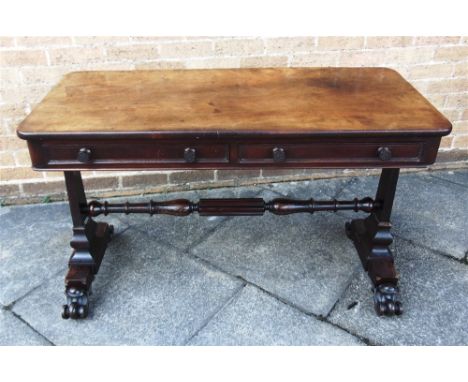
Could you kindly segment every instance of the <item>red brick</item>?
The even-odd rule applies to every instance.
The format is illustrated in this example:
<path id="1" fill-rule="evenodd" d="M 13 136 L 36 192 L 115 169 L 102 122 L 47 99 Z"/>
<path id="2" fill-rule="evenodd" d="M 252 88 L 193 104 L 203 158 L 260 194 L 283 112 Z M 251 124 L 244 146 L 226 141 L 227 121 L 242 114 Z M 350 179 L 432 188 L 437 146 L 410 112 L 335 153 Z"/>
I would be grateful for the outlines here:
<path id="1" fill-rule="evenodd" d="M 186 67 L 184 62 L 182 61 L 151 61 L 153 62 L 149 62 L 139 63 L 135 65 L 135 69 L 138 70 L 142 70 L 163 69 L 183 69 Z"/>
<path id="2" fill-rule="evenodd" d="M 450 108 L 460 108 L 458 109 L 468 108 L 468 90 L 467 92 L 459 94 L 451 94 L 447 95 L 447 99 L 446 102 L 445 107 Z"/>
<path id="3" fill-rule="evenodd" d="M 356 49 L 363 48 L 364 44 L 364 37 L 357 37 L 335 36 L 329 36 L 325 37 L 318 37 L 318 49 L 325 50 L 339 50 Z"/>
<path id="4" fill-rule="evenodd" d="M 158 47 L 155 45 L 134 45 L 130 46 L 112 46 L 106 49 L 107 56 L 107 60 L 112 61 L 116 61 L 127 60 L 131 61 L 146 60 L 153 60 L 159 57 Z"/>
<path id="5" fill-rule="evenodd" d="M 60 194 L 65 193 L 65 184 L 64 180 L 59 180 L 57 181 L 28 182 L 23 184 L 23 193 L 29 196 L 43 195 L 56 194 Z"/>
<path id="6" fill-rule="evenodd" d="M 12 37 L 0 36 L 0 47 L 13 47 L 15 44 L 14 37 Z"/>
<path id="7" fill-rule="evenodd" d="M 47 46 L 47 47 L 55 45 L 70 45 L 72 41 L 71 37 L 53 36 L 26 36 L 22 37 L 16 37 L 17 46 L 22 47 L 42 47 Z"/>
<path id="8" fill-rule="evenodd" d="M 458 120 L 461 112 L 459 109 L 451 108 L 453 109 L 445 109 L 443 108 L 438 110 L 442 113 L 443 113 L 444 116 L 451 121 Z"/>
<path id="9" fill-rule="evenodd" d="M 227 39 L 225 40 L 215 41 L 214 46 L 215 53 L 218 55 L 244 56 L 247 55 L 258 55 L 264 53 L 264 42 L 260 39 Z"/>
<path id="10" fill-rule="evenodd" d="M 192 69 L 196 69 L 201 68 L 199 69 L 216 68 L 240 68 L 240 57 L 208 57 L 210 58 L 194 59 L 188 59 L 184 64 L 186 68 Z"/>
<path id="11" fill-rule="evenodd" d="M 410 46 L 414 38 L 410 36 L 387 36 L 383 37 L 377 36 L 367 36 L 366 47 L 369 48 L 376 48 L 399 47 L 403 47 Z"/>
<path id="12" fill-rule="evenodd" d="M 177 58 L 200 57 L 214 54 L 213 52 L 212 42 L 208 41 L 195 41 L 191 42 L 184 42 L 176 43 L 160 44 L 160 56 L 166 58 Z"/>
<path id="13" fill-rule="evenodd" d="M 41 172 L 34 172 L 31 168 L 27 167 L 14 167 L 10 168 L 0 168 L 0 181 L 21 180 L 27 180 L 33 178 L 41 178 L 43 177 Z"/>
<path id="14" fill-rule="evenodd" d="M 199 182 L 210 181 L 214 180 L 214 170 L 194 170 L 192 171 L 186 171 L 174 172 L 169 175 L 169 184 L 182 184 L 194 182 Z"/>
<path id="15" fill-rule="evenodd" d="M 438 48 L 435 53 L 434 58 L 436 60 L 440 60 L 459 61 L 464 60 L 462 61 L 467 61 L 468 57 L 468 46 L 464 45 L 459 46 L 443 47 Z M 468 61 L 467 64 L 468 66 Z"/>
<path id="16" fill-rule="evenodd" d="M 274 169 L 264 168 L 266 169 L 262 169 L 262 176 L 265 177 L 292 177 L 300 175 L 304 175 L 305 173 L 304 169 Z"/>
<path id="17" fill-rule="evenodd" d="M 384 61 L 384 53 L 381 51 L 374 51 L 371 50 L 367 51 L 343 51 L 339 60 L 339 66 L 381 66 Z"/>
<path id="18" fill-rule="evenodd" d="M 387 64 L 394 64 L 398 65 L 407 64 L 420 64 L 430 62 L 434 56 L 434 52 L 433 48 L 425 47 L 419 47 L 417 48 L 402 48 L 386 49 L 384 52 L 384 62 Z"/>
<path id="19" fill-rule="evenodd" d="M 129 41 L 142 42 L 173 42 L 186 41 L 187 39 L 186 37 L 182 36 L 131 36 Z M 211 37 L 193 37 L 193 39 L 211 39 Z"/>
<path id="20" fill-rule="evenodd" d="M 462 150 L 460 149 L 452 149 L 448 151 L 439 151 L 437 155 L 436 163 L 464 161 L 468 160 L 468 151 L 466 148 Z"/>
<path id="21" fill-rule="evenodd" d="M 0 136 L 0 151 L 14 151 L 18 149 L 23 149 L 27 148 L 27 142 L 19 138 L 15 135 L 12 136 Z"/>
<path id="22" fill-rule="evenodd" d="M 75 45 L 112 45 L 118 43 L 127 43 L 130 41 L 129 37 L 123 36 L 74 36 L 73 39 Z"/>
<path id="23" fill-rule="evenodd" d="M 25 66 L 34 66 L 47 65 L 46 55 L 44 51 L 37 50 L 15 51 L 9 51 L 0 51 L 0 67 Z"/>
<path id="24" fill-rule="evenodd" d="M 252 178 L 256 178 L 260 177 L 260 170 L 253 169 L 249 169 L 247 170 L 218 170 L 217 175 L 217 179 L 220 180 L 235 180 Z"/>
<path id="25" fill-rule="evenodd" d="M 0 184 L 0 201 L 3 197 L 10 196 L 18 196 L 19 194 L 19 185 L 15 184 Z"/>
<path id="26" fill-rule="evenodd" d="M 0 68 L 0 89 L 4 89 L 10 87 L 15 87 L 19 86 L 20 82 L 20 77 L 19 72 L 17 68 Z"/>
<path id="27" fill-rule="evenodd" d="M 464 150 L 466 150 L 467 154 L 467 160 L 468 158 L 468 135 L 460 135 L 458 136 L 454 136 L 453 147 Z"/>
<path id="28" fill-rule="evenodd" d="M 15 160 L 17 164 L 17 165 L 21 166 L 30 167 L 31 165 L 31 161 L 30 157 L 29 152 L 28 150 L 18 150 L 14 151 Z"/>
<path id="29" fill-rule="evenodd" d="M 462 62 L 454 65 L 454 77 L 468 77 L 468 62 Z"/>
<path id="30" fill-rule="evenodd" d="M 339 56 L 339 52 L 337 51 L 335 52 L 316 52 L 305 54 L 301 54 L 293 55 L 291 59 L 290 66 L 293 67 L 321 67 L 336 66 L 338 61 Z"/>
<path id="31" fill-rule="evenodd" d="M 122 186 L 125 188 L 136 187 L 140 188 L 151 187 L 157 185 L 167 184 L 168 178 L 167 174 L 163 173 L 159 173 L 155 174 L 145 174 L 126 176 L 122 176 Z"/>
<path id="32" fill-rule="evenodd" d="M 439 94 L 426 94 L 425 96 L 431 103 L 433 105 L 437 108 L 440 109 L 444 107 L 447 95 Z"/>
<path id="33" fill-rule="evenodd" d="M 260 67 L 264 68 L 271 67 L 286 67 L 288 64 L 288 57 L 284 56 L 255 56 L 251 57 L 247 57 L 241 58 L 240 63 L 240 67 L 244 68 L 253 68 Z"/>
<path id="34" fill-rule="evenodd" d="M 0 152 L 0 167 L 13 167 L 15 166 L 15 162 L 13 154 L 9 152 Z"/>
<path id="35" fill-rule="evenodd" d="M 465 92 L 468 87 L 468 78 L 462 78 L 458 79 L 447 79 L 433 82 L 429 82 L 427 86 L 427 93 L 442 93 Z"/>
<path id="36" fill-rule="evenodd" d="M 28 67 L 21 69 L 21 74 L 23 81 L 26 86 L 37 85 L 49 86 L 54 85 L 67 73 L 71 70 L 66 67 Z"/>
<path id="37" fill-rule="evenodd" d="M 447 78 L 451 77 L 452 71 L 452 65 L 448 64 L 428 64 L 424 65 L 419 65 L 413 66 L 409 68 L 409 79 L 420 79 L 441 78 Z"/>
<path id="38" fill-rule="evenodd" d="M 8 89 L 8 91 L 1 91 L 3 102 L 10 104 L 23 105 L 28 104 L 33 105 L 37 103 L 49 92 L 51 88 L 51 84 L 44 84 L 46 85 L 21 86 L 13 88 Z"/>
<path id="39" fill-rule="evenodd" d="M 468 121 L 466 120 L 457 120 L 459 121 L 454 121 L 452 122 L 453 126 L 452 134 L 456 135 L 457 134 L 462 133 L 460 134 L 464 134 L 468 133 Z"/>
<path id="40" fill-rule="evenodd" d="M 103 52 L 101 48 L 93 47 L 73 47 L 69 48 L 49 49 L 49 54 L 51 65 L 68 65 L 87 64 L 104 60 Z"/>
<path id="41" fill-rule="evenodd" d="M 83 181 L 85 189 L 92 190 L 114 189 L 118 188 L 119 183 L 117 177 L 93 177 L 91 178 L 84 178 Z"/>
<path id="42" fill-rule="evenodd" d="M 460 38 L 459 36 L 422 36 L 420 37 L 415 37 L 414 45 L 434 45 L 451 44 L 455 44 L 459 42 Z"/>
<path id="43" fill-rule="evenodd" d="M 449 136 L 442 137 L 440 145 L 440 148 L 451 148 L 453 140 L 453 136 L 451 135 Z"/>
<path id="44" fill-rule="evenodd" d="M 279 37 L 277 38 L 269 38 L 265 39 L 265 52 L 268 54 L 272 53 L 289 54 L 297 52 L 307 52 L 315 49 L 315 37 Z"/>

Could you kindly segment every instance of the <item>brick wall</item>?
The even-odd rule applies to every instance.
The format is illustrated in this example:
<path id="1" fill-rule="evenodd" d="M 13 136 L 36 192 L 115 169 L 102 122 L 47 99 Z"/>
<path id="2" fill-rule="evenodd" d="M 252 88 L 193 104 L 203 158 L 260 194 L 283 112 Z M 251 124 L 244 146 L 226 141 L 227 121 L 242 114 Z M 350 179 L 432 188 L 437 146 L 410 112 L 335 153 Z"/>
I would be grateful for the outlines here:
<path id="1" fill-rule="evenodd" d="M 453 133 L 442 140 L 440 161 L 459 165 L 468 159 L 468 37 L 301 37 L 279 38 L 171 37 L 0 37 L 0 202 L 7 203 L 36 201 L 48 196 L 57 199 L 63 198 L 64 185 L 61 173 L 32 172 L 25 142 L 16 137 L 15 130 L 17 125 L 60 79 L 66 73 L 79 70 L 137 70 L 142 69 L 203 68 L 343 66 L 386 66 L 396 69 L 453 122 Z M 350 174 L 345 171 L 330 172 L 303 170 L 282 171 L 264 170 L 239 171 L 156 172 L 148 174 L 108 172 L 84 172 L 86 186 L 93 194 L 128 194 L 179 189 L 265 182 L 284 179 L 295 179 Z"/>

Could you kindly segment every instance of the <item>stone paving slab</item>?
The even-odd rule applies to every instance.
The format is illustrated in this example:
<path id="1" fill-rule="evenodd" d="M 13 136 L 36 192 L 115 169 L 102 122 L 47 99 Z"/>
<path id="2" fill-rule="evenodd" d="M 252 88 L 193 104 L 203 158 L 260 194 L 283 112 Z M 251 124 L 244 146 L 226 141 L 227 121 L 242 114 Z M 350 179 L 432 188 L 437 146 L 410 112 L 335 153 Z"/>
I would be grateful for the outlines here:
<path id="1" fill-rule="evenodd" d="M 59 345 L 182 345 L 214 314 L 225 304 L 243 283 L 221 273 L 214 271 L 162 244 L 150 236 L 130 228 L 125 235 L 118 236 L 110 243 L 99 272 L 93 285 L 90 316 L 85 320 L 63 320 L 60 316 L 60 308 L 64 301 L 63 275 L 54 278 L 15 304 L 13 310 L 52 342 Z"/>
<path id="2" fill-rule="evenodd" d="M 72 225 L 68 206 L 65 202 L 27 206 L 5 207 L 0 208 L 0 260 L 1 264 L 0 271 L 0 303 L 5 307 L 58 272 L 65 272 L 72 250 L 69 244 L 72 237 Z M 116 219 L 106 219 L 114 224 L 117 233 L 125 229 L 124 225 Z"/>
<path id="3" fill-rule="evenodd" d="M 193 345 L 234 345 L 238 346 L 255 345 L 293 345 L 297 346 L 304 345 L 364 345 L 361 341 L 345 331 L 330 324 L 304 314 L 268 295 L 264 292 L 248 285 L 196 335 L 188 344 Z"/>
<path id="4" fill-rule="evenodd" d="M 464 258 L 468 250 L 468 192 L 466 187 L 423 174 L 402 174 L 399 179 L 392 216 L 393 232 L 420 245 L 434 249 L 459 259 Z M 346 198 L 364 190 L 377 190 L 378 177 L 354 178 L 353 182 L 349 183 L 339 197 Z M 341 213 L 354 219 L 353 213 Z"/>
<path id="5" fill-rule="evenodd" d="M 311 313 L 325 316 L 348 285 L 355 271 L 360 264 L 351 241 L 344 234 L 344 218 L 330 214 L 319 214 L 312 216 L 305 214 L 282 216 L 269 214 L 261 217 L 254 216 L 247 218 L 235 217 L 215 231 L 211 236 L 190 251 L 196 256 L 202 258 L 233 275 L 238 275 L 250 282 L 257 285 Z"/>
<path id="6" fill-rule="evenodd" d="M 50 345 L 50 343 L 26 324 L 16 317 L 11 312 L 1 309 L 0 310 L 0 346 L 21 346 L 25 345 L 29 346 L 36 345 Z"/>
<path id="7" fill-rule="evenodd" d="M 150 216 L 146 214 L 118 215 L 120 220 L 169 244 L 183 251 L 197 243 L 226 220 L 226 217 L 219 216 L 205 217 L 199 216 L 197 212 L 190 215 L 181 217 L 164 215 L 158 215 Z M 125 198 L 133 202 L 140 201 L 147 201 L 151 198 L 155 201 L 161 201 L 177 199 L 187 199 L 193 201 L 197 201 L 201 198 L 227 198 L 254 197 L 263 190 L 258 187 L 245 187 L 241 188 L 223 188 L 207 190 L 201 190 L 163 194 L 161 195 L 149 195 L 139 198 Z"/>
<path id="8" fill-rule="evenodd" d="M 372 299 L 371 284 L 364 272 L 359 272 L 344 296 L 339 302 L 330 316 L 330 320 L 336 324 L 377 344 L 394 345 L 468 345 L 468 266 L 455 260 L 446 258 L 402 239 L 397 238 L 395 242 L 396 254 L 396 266 L 401 276 L 400 281 L 400 288 L 404 312 L 402 316 L 396 317 L 378 317 L 374 312 Z"/>
<path id="9" fill-rule="evenodd" d="M 12 207 L 2 207 L 0 211 L 1 215 L 0 222 L 0 259 L 1 263 L 0 272 L 0 301 L 2 305 L 8 305 L 61 270 L 66 269 L 68 259 L 71 253 L 71 249 L 69 245 L 72 233 L 69 211 L 64 203 L 56 204 Z"/>
<path id="10" fill-rule="evenodd" d="M 0 309 L 0 344 L 49 344 L 45 338 L 57 344 L 185 344 L 188 340 L 192 344 L 323 344 L 327 338 L 339 344 L 364 338 L 375 344 L 431 344 L 468 345 L 466 320 L 468 305 L 467 266 L 463 261 L 468 245 L 467 169 L 419 174 L 403 174 L 399 183 L 393 218 L 397 266 L 400 271 L 404 316 L 396 318 L 378 318 L 373 311 L 371 285 L 359 262 L 354 247 L 344 234 L 344 221 L 364 215 L 353 213 L 333 213 L 300 214 L 283 217 L 266 213 L 264 217 L 184 217 L 133 215 L 113 215 L 101 219 L 115 224 L 117 233 L 110 245 L 95 283 L 90 318 L 84 321 L 61 320 L 60 307 L 65 300 L 63 281 L 70 252 L 71 222 L 67 203 L 0 208 L 0 303 L 10 309 Z M 203 197 L 279 197 L 327 199 L 374 195 L 378 177 L 343 178 L 155 195 L 154 200 L 183 197 L 193 200 Z M 323 321 L 308 313 L 325 316 Z M 246 286 L 236 275 L 251 283 Z"/>

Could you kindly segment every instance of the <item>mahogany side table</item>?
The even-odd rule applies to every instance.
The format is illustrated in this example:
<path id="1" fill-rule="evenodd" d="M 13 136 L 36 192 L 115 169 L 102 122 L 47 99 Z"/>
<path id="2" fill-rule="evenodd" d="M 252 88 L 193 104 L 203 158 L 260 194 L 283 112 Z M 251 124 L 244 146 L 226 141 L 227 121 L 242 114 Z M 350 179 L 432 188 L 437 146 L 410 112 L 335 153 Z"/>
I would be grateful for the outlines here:
<path id="1" fill-rule="evenodd" d="M 271 68 L 267 69 L 248 69 L 74 72 L 67 75 L 62 80 L 18 127 L 17 135 L 27 141 L 34 170 L 42 171 L 64 171 L 73 226 L 72 253 L 65 281 L 67 303 L 63 307 L 63 318 L 85 318 L 88 313 L 90 288 L 112 234 L 113 226 L 92 219 L 100 214 L 121 213 L 167 214 L 181 216 L 196 212 L 202 215 L 261 215 L 267 211 L 278 215 L 345 210 L 364 211 L 370 215 L 364 219 L 356 219 L 346 224 L 346 234 L 354 243 L 363 266 L 373 283 L 375 308 L 378 315 L 397 315 L 402 313 L 393 255 L 389 248 L 392 241 L 390 218 L 400 168 L 427 166 L 435 161 L 441 137 L 450 133 L 452 124 L 395 71 L 384 68 Z M 142 203 L 112 203 L 86 200 L 80 170 L 222 169 L 242 169 L 246 168 L 382 168 L 381 177 L 375 197 L 350 200 L 301 200 L 279 199 L 265 202 L 262 198 L 179 200 Z"/>

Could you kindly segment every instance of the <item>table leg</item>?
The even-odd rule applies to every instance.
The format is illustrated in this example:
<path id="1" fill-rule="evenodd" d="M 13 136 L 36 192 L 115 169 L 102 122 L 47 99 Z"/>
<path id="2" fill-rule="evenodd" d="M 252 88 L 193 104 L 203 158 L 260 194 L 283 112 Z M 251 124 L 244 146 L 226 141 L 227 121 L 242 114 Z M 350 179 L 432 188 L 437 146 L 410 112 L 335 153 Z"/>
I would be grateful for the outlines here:
<path id="1" fill-rule="evenodd" d="M 365 219 L 356 219 L 346 223 L 346 232 L 348 236 L 354 243 L 363 266 L 367 272 L 374 286 L 374 306 L 378 315 L 398 315 L 402 313 L 401 302 L 399 301 L 398 278 L 395 268 L 393 255 L 389 247 L 393 241 L 390 219 L 399 173 L 399 169 L 382 169 L 375 201 L 380 203 L 380 208 Z"/>
<path id="2" fill-rule="evenodd" d="M 65 294 L 67 298 L 67 302 L 63 307 L 62 318 L 83 318 L 87 317 L 89 308 L 89 297 L 91 290 L 91 285 L 95 275 L 98 271 L 108 243 L 113 232 L 113 226 L 106 223 L 96 222 L 82 212 L 87 203 L 81 175 L 79 171 L 64 171 L 65 180 L 73 226 L 73 237 L 70 243 L 73 250 L 69 263 L 69 269 L 65 279 Z"/>

